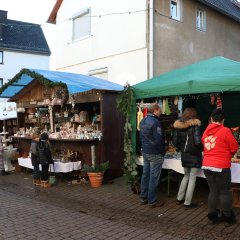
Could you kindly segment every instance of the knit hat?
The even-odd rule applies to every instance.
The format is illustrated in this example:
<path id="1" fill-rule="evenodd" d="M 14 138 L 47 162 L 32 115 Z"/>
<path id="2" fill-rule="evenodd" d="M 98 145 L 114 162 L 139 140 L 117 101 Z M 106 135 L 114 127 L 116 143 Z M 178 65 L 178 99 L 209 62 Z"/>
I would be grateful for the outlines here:
<path id="1" fill-rule="evenodd" d="M 48 134 L 45 132 L 43 133 L 42 133 L 40 138 L 42 139 L 40 140 L 48 140 L 49 138 Z"/>

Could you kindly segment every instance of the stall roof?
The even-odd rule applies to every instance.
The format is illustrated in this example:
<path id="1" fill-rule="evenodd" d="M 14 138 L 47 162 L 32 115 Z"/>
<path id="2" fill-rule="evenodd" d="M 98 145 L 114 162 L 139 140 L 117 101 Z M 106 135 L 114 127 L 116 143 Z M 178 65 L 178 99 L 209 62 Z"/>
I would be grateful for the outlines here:
<path id="1" fill-rule="evenodd" d="M 182 68 L 174 70 L 132 86 L 136 99 L 148 98 L 152 97 L 163 96 L 171 96 L 182 95 L 195 94 L 217 92 L 225 92 L 240 91 L 240 63 L 220 56 L 206 60 L 198 62 L 194 64 L 186 66 Z"/>
<path id="2" fill-rule="evenodd" d="M 65 83 L 67 86 L 70 95 L 71 94 L 97 89 L 95 90 L 104 90 L 119 91 L 123 90 L 123 86 L 106 80 L 90 76 L 66 72 L 54 71 L 34 69 L 23 69 L 14 77 L 9 85 L 2 88 L 3 90 L 0 97 L 10 98 L 14 96 L 34 80 L 38 78 L 43 78 L 52 82 L 59 83 Z"/>

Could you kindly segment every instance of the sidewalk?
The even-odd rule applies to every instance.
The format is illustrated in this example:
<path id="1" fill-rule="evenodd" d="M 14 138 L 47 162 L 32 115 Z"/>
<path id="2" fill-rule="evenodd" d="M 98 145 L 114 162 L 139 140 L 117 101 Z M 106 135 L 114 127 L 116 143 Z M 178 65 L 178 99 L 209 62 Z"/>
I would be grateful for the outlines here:
<path id="1" fill-rule="evenodd" d="M 116 229 L 125 226 L 136 229 L 132 232 L 139 232 L 132 239 L 140 239 L 139 230 L 145 230 L 141 233 L 152 233 L 143 239 L 229 239 L 239 239 L 240 231 L 239 224 L 227 227 L 222 223 L 218 225 L 209 225 L 206 217 L 207 211 L 207 195 L 208 191 L 205 183 L 199 182 L 195 190 L 194 201 L 200 205 L 197 209 L 185 209 L 181 206 L 175 205 L 177 186 L 172 185 L 172 196 L 167 198 L 167 182 L 160 183 L 159 192 L 159 200 L 165 204 L 160 208 L 150 209 L 147 205 L 141 206 L 139 203 L 139 197 L 131 192 L 130 187 L 126 185 L 123 178 L 115 179 L 113 184 L 107 184 L 97 189 L 90 188 L 89 184 L 73 185 L 68 181 L 59 179 L 58 184 L 52 188 L 44 189 L 32 185 L 32 178 L 30 174 L 18 173 L 20 174 L 12 174 L 8 176 L 0 177 L 0 190 L 12 195 L 17 196 L 19 200 L 25 199 L 47 205 L 50 207 L 54 207 L 74 213 L 73 218 L 80 217 L 83 215 L 87 218 L 91 217 L 99 219 L 107 224 L 116 224 Z M 240 222 L 239 213 L 239 209 L 235 209 L 237 216 L 238 222 Z M 76 219 L 76 226 L 83 224 Z M 132 238 L 119 238 L 115 239 L 131 239 Z M 119 232 L 124 232 L 124 229 Z"/>

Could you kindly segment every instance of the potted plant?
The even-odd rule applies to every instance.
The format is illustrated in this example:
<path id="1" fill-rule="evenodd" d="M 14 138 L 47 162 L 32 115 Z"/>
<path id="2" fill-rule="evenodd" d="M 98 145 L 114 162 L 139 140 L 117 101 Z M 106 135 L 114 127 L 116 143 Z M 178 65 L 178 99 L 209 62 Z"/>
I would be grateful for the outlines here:
<path id="1" fill-rule="evenodd" d="M 94 188 L 100 187 L 102 184 L 104 172 L 109 168 L 109 163 L 108 161 L 100 164 L 95 164 L 91 166 L 86 164 L 83 165 L 83 171 L 87 172 L 87 174 L 89 178 L 91 186 Z"/>

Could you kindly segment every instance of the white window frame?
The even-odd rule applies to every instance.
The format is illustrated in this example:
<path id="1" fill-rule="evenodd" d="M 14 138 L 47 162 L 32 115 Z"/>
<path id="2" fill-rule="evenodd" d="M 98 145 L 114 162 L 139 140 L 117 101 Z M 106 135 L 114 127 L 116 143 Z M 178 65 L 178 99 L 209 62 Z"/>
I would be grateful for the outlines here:
<path id="1" fill-rule="evenodd" d="M 86 38 L 90 36 L 91 36 L 91 9 L 89 8 L 87 8 L 73 15 L 72 16 L 72 42 L 78 41 Z M 77 23 L 77 20 L 79 21 L 81 19 L 86 18 L 85 20 L 89 21 L 84 23 L 90 25 L 88 26 L 87 27 L 87 31 L 80 36 L 75 36 L 75 27 Z M 81 25 L 81 23 L 79 23 L 77 24 Z"/>
<path id="2" fill-rule="evenodd" d="M 99 75 L 105 74 L 107 77 L 102 79 L 108 80 L 108 71 L 108 67 L 101 67 L 103 68 L 92 69 L 88 71 L 88 75 L 91 76 L 97 77 L 99 78 L 103 78 L 100 76 Z"/>
<path id="3" fill-rule="evenodd" d="M 3 51 L 0 51 L 0 64 L 3 64 Z"/>
<path id="4" fill-rule="evenodd" d="M 182 0 L 170 0 L 170 17 L 175 20 L 180 21 L 181 21 L 182 9 Z M 173 7 L 174 4 L 177 7 Z"/>
<path id="5" fill-rule="evenodd" d="M 206 11 L 202 9 L 198 8 L 196 10 L 196 29 L 202 31 L 206 32 Z"/>

